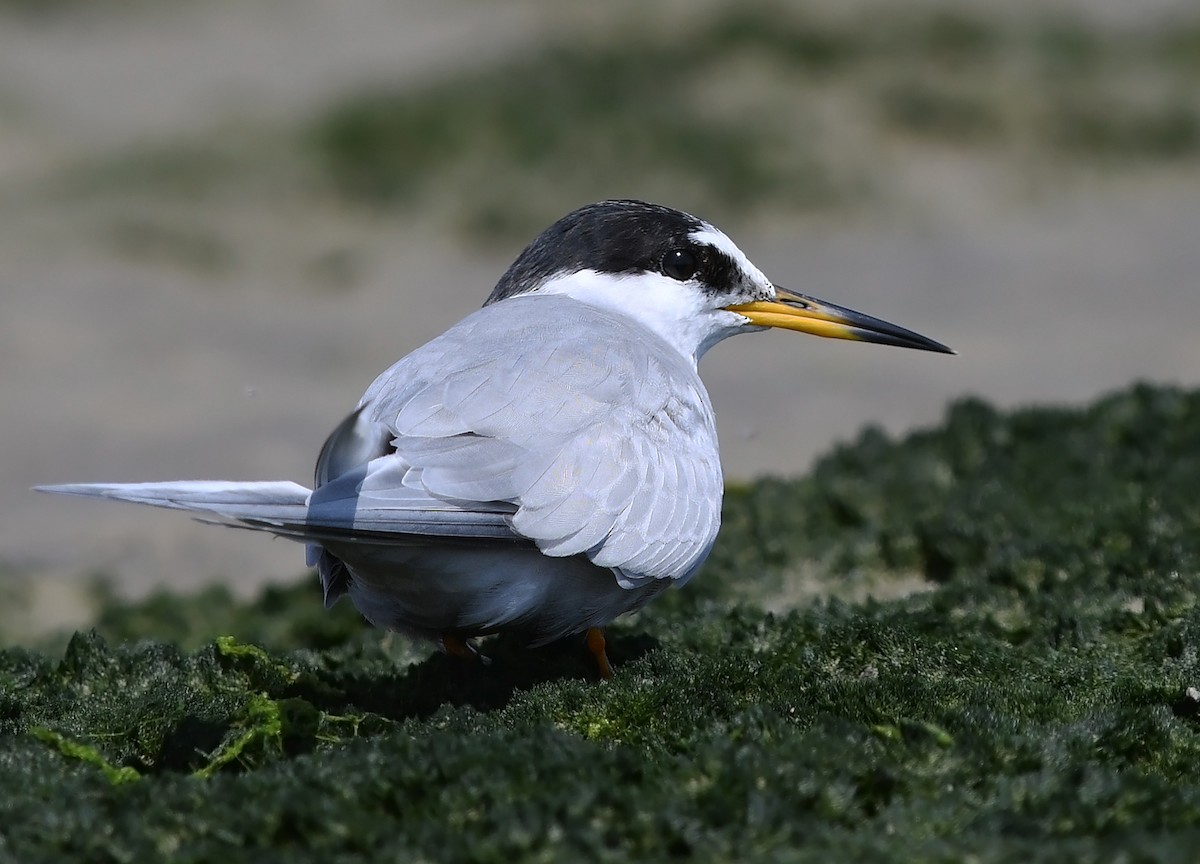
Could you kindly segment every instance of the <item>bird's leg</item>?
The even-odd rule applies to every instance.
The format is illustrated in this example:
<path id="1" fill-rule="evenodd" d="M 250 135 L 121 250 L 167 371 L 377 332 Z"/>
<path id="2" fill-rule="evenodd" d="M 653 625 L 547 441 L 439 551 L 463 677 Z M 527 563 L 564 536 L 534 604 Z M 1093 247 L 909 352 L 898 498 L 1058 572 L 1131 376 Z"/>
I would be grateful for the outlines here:
<path id="1" fill-rule="evenodd" d="M 443 651 L 448 654 L 462 659 L 487 665 L 490 663 L 490 659 L 481 655 L 470 641 L 458 635 L 451 633 L 443 633 L 440 638 Z"/>
<path id="2" fill-rule="evenodd" d="M 606 679 L 611 679 L 614 673 L 606 653 L 606 643 L 603 629 L 598 627 L 590 627 L 586 632 L 586 645 L 596 660 L 601 678 Z"/>

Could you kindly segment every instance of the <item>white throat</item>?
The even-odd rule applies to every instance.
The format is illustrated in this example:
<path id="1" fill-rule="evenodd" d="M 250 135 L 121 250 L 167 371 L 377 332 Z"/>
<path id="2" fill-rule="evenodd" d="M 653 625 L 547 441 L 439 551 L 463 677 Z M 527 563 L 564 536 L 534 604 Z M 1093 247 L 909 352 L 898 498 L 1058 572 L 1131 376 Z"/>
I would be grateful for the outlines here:
<path id="1" fill-rule="evenodd" d="M 583 303 L 631 318 L 656 333 L 695 365 L 707 350 L 723 339 L 748 329 L 746 319 L 739 315 L 712 306 L 712 300 L 692 283 L 682 282 L 654 272 L 621 275 L 587 269 L 567 275 L 556 276 L 543 283 L 532 293 L 565 295 Z"/>

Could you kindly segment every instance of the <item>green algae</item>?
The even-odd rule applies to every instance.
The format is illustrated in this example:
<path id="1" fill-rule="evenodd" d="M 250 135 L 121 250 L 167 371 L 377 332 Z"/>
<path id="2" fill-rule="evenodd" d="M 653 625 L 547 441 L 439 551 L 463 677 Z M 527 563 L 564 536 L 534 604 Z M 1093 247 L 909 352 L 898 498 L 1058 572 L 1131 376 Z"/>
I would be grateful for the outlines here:
<path id="1" fill-rule="evenodd" d="M 95 748 L 70 739 L 52 730 L 40 727 L 33 727 L 29 731 L 32 736 L 56 749 L 65 756 L 85 762 L 99 768 L 103 775 L 114 785 L 139 780 L 141 775 L 133 768 L 126 766 L 118 768 L 111 765 Z"/>
<path id="2" fill-rule="evenodd" d="M 979 860 L 1192 860 L 1200 836 L 1200 512 L 1200 392 L 1141 384 L 1080 409 L 1041 408 L 1002 412 L 974 399 L 953 405 L 940 426 L 895 440 L 874 429 L 827 455 L 805 478 L 761 480 L 728 495 L 725 530 L 711 562 L 692 584 L 609 631 L 617 678 L 600 683 L 579 640 L 531 651 L 503 637 L 483 643 L 492 665 L 463 664 L 350 621 L 312 646 L 307 619 L 320 600 L 310 581 L 245 603 L 162 596 L 103 614 L 109 633 L 76 634 L 60 658 L 14 647 L 0 655 L 0 850 L 23 860 L 199 860 L 267 854 L 298 860 Z M 881 588 L 917 573 L 927 590 L 876 600 L 859 590 L 862 582 Z M 167 645 L 149 610 L 168 611 L 195 650 Z M 820 588 L 798 596 L 791 582 L 802 577 Z"/>

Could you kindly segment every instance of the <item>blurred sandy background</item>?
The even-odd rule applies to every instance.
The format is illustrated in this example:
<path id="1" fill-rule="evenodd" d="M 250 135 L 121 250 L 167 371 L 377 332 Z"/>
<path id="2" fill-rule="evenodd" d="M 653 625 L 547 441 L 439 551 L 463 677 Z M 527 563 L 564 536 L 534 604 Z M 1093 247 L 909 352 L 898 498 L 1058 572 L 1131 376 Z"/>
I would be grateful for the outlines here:
<path id="1" fill-rule="evenodd" d="M 197 525 L 177 514 L 36 495 L 28 487 L 49 482 L 205 478 L 306 480 L 323 438 L 380 370 L 479 305 L 502 270 L 535 231 L 585 200 L 639 196 L 690 209 L 720 225 L 778 282 L 909 326 L 959 349 L 955 359 L 771 333 L 720 345 L 702 364 L 718 415 L 728 476 L 802 472 L 814 457 L 870 422 L 896 432 L 937 422 L 948 400 L 973 393 L 999 403 L 1080 402 L 1139 378 L 1196 385 L 1200 370 L 1200 19 L 1193 2 L 1093 0 L 1028 3 L 741 3 L 583 4 L 414 0 L 0 1 L 0 587 L 33 627 L 83 616 L 82 581 L 101 573 L 135 595 L 161 584 L 190 588 L 216 578 L 247 588 L 302 573 L 299 546 Z"/>

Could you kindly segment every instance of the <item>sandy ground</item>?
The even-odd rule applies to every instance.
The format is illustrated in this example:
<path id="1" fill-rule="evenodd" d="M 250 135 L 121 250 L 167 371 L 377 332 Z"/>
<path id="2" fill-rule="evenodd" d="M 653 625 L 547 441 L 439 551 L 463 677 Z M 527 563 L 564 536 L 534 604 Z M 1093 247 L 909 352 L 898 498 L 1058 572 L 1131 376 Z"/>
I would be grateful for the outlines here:
<path id="1" fill-rule="evenodd" d="M 159 583 L 188 588 L 217 577 L 247 589 L 301 572 L 302 551 L 288 542 L 197 525 L 176 514 L 29 493 L 34 483 L 203 477 L 307 480 L 320 442 L 379 370 L 479 305 L 512 253 L 480 255 L 414 220 L 400 225 L 328 208 L 299 213 L 284 200 L 230 215 L 225 228 L 239 239 L 236 265 L 215 275 L 159 260 L 124 256 L 97 240 L 90 217 L 51 199 L 30 199 L 28 180 L 93 150 L 195 130 L 257 111 L 288 115 L 379 77 L 420 76 L 517 49 L 560 21 L 537 15 L 533 5 L 355 2 L 327 3 L 262 1 L 193 7 L 125 22 L 0 23 L 0 392 L 0 562 L 15 574 L 11 586 L 47 585 L 32 616 L 69 624 L 83 614 L 59 588 L 102 572 L 135 595 Z M 1195 384 L 1200 378 L 1200 231 L 1200 177 L 1185 169 L 1106 178 L 1048 192 L 1011 186 L 948 154 L 908 155 L 895 169 L 914 203 L 904 211 L 727 227 L 756 263 L 783 284 L 908 325 L 961 350 L 955 358 L 770 333 L 721 345 L 702 364 L 718 414 L 728 476 L 802 472 L 813 457 L 870 422 L 895 431 L 936 423 L 949 399 L 978 394 L 1000 403 L 1079 402 L 1137 379 Z M 315 260 L 347 248 L 359 263 L 354 285 L 331 291 L 311 279 Z"/>

